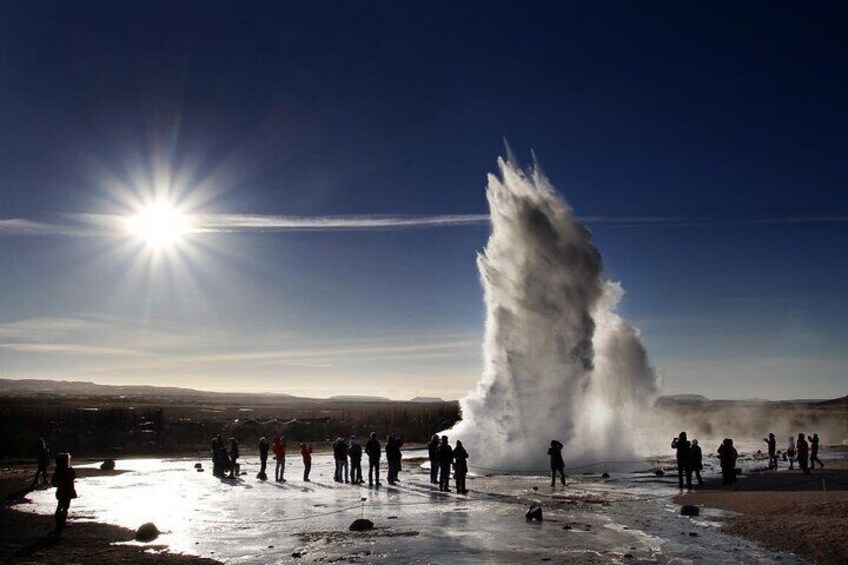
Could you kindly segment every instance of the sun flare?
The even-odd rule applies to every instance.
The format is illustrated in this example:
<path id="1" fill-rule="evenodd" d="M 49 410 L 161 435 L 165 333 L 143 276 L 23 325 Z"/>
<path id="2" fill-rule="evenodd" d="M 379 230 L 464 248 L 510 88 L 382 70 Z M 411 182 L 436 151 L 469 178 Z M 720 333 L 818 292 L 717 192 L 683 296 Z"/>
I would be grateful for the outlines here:
<path id="1" fill-rule="evenodd" d="M 152 248 L 157 249 L 167 248 L 173 246 L 181 241 L 189 231 L 191 223 L 189 217 L 172 206 L 164 204 L 157 204 L 144 209 L 135 215 L 127 219 L 127 228 L 129 232 L 142 240 Z"/>

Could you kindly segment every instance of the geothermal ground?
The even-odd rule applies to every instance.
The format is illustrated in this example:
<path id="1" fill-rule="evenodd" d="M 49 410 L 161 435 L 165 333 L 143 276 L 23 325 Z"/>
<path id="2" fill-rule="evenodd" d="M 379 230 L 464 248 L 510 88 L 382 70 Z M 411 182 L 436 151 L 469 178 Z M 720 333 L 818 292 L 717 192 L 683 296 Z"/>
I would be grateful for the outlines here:
<path id="1" fill-rule="evenodd" d="M 195 459 L 143 459 L 118 461 L 118 468 L 127 471 L 113 476 L 78 479 L 79 498 L 73 502 L 68 539 L 74 535 L 74 522 L 98 521 L 134 529 L 144 522 L 153 521 L 164 533 L 155 543 L 168 545 L 171 551 L 212 558 L 227 563 L 277 563 L 352 562 L 448 563 L 619 562 L 677 563 L 702 558 L 714 563 L 736 563 L 743 561 L 791 563 L 799 560 L 791 554 L 779 554 L 722 532 L 718 520 L 726 514 L 711 510 L 694 519 L 681 516 L 670 497 L 678 491 L 674 479 L 654 477 L 654 464 L 633 463 L 629 472 L 614 473 L 605 481 L 599 467 L 590 474 L 571 475 L 566 488 L 550 489 L 547 477 L 526 475 L 471 476 L 469 497 L 442 493 L 429 484 L 429 475 L 416 458 L 424 453 L 408 451 L 399 486 L 376 489 L 338 484 L 332 481 L 332 462 L 327 454 L 315 456 L 311 484 L 300 481 L 300 460 L 290 460 L 285 484 L 257 481 L 258 461 L 248 457 L 241 468 L 246 472 L 239 480 L 220 480 L 194 468 Z M 18 506 L 23 511 L 51 514 L 56 503 L 52 489 L 32 492 L 29 503 Z M 525 520 L 525 510 L 534 501 L 542 504 L 545 521 L 533 524 Z M 362 516 L 375 522 L 375 530 L 361 533 L 348 532 L 349 523 Z M 750 459 L 747 465 L 761 464 Z"/>

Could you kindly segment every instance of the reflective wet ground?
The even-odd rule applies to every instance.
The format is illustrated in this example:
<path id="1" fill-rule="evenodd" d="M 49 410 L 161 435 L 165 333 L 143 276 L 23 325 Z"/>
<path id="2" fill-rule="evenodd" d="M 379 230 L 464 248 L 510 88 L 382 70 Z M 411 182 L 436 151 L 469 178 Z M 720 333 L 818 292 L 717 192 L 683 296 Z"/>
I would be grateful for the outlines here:
<path id="1" fill-rule="evenodd" d="M 237 480 L 222 480 L 194 469 L 195 460 L 119 460 L 116 468 L 128 471 L 115 476 L 79 479 L 77 487 L 80 497 L 72 503 L 72 520 L 96 520 L 134 529 L 151 520 L 165 533 L 156 541 L 175 551 L 211 557 L 230 563 L 392 562 L 409 563 L 537 563 L 541 562 L 632 563 L 740 563 L 798 563 L 792 555 L 772 553 L 755 544 L 719 532 L 716 512 L 708 512 L 695 519 L 680 516 L 670 497 L 678 491 L 674 479 L 655 477 L 648 464 L 637 472 L 613 473 L 608 480 L 596 474 L 570 476 L 566 488 L 551 489 L 547 477 L 524 475 L 470 476 L 468 482 L 469 496 L 440 493 L 416 459 L 405 461 L 400 485 L 371 488 L 334 483 L 331 456 L 315 455 L 311 483 L 300 481 L 300 460 L 289 461 L 286 484 L 257 480 L 258 460 L 242 460 L 243 475 Z M 56 505 L 53 490 L 34 492 L 24 510 L 50 514 Z M 523 514 L 533 501 L 541 503 L 545 519 L 540 523 L 527 522 Z M 350 523 L 361 516 L 373 521 L 376 529 L 362 533 L 348 532 Z"/>

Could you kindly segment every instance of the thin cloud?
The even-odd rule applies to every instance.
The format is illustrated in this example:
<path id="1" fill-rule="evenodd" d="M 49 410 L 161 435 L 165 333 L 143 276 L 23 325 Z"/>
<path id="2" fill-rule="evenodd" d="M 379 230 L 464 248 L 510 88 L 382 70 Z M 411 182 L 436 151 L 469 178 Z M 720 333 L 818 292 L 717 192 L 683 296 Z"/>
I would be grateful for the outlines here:
<path id="1" fill-rule="evenodd" d="M 191 214 L 191 231 L 195 233 L 231 233 L 307 231 L 364 231 L 430 229 L 481 225 L 487 224 L 490 218 L 488 214 L 450 214 L 426 216 L 346 215 L 317 216 L 267 215 L 263 214 Z M 579 218 L 588 224 L 602 225 L 607 229 L 660 227 L 671 228 L 746 225 L 841 223 L 848 223 L 848 215 L 829 215 L 771 218 L 743 218 L 703 219 L 651 215 L 621 216 L 590 215 Z M 79 237 L 114 236 L 121 233 L 126 217 L 106 214 L 70 214 L 64 216 L 74 223 L 51 223 L 20 218 L 0 219 L 0 236 L 68 236 Z"/>

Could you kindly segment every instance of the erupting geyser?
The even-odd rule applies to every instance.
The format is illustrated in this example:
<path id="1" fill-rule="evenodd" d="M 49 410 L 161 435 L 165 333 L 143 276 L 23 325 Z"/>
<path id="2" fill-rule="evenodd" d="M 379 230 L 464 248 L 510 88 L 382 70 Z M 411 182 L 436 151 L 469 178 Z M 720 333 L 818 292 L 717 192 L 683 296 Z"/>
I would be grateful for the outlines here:
<path id="1" fill-rule="evenodd" d="M 461 401 L 463 420 L 447 433 L 453 439 L 462 439 L 476 465 L 503 470 L 543 469 L 547 464 L 546 449 L 551 438 L 564 442 L 567 465 L 633 458 L 638 451 L 635 429 L 656 395 L 657 378 L 639 338 L 639 332 L 614 312 L 623 292 L 620 284 L 603 279 L 601 255 L 591 242 L 591 234 L 575 216 L 568 204 L 557 194 L 536 163 L 525 172 L 511 160 L 499 159 L 500 176 L 489 174 L 487 192 L 491 215 L 492 234 L 477 262 L 485 294 L 486 318 L 483 373 L 477 390 Z"/>

